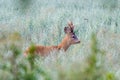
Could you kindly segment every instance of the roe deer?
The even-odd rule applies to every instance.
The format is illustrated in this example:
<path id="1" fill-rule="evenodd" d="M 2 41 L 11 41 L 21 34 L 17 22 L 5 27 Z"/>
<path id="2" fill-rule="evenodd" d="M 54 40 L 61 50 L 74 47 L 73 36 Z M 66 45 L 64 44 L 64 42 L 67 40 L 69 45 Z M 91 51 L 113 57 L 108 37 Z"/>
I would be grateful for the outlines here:
<path id="1" fill-rule="evenodd" d="M 65 51 L 71 46 L 69 45 L 76 44 L 80 43 L 80 39 L 79 41 L 78 39 L 74 32 L 74 26 L 72 22 L 69 22 L 67 27 L 64 27 L 65 36 L 60 44 L 56 46 L 35 46 L 34 54 L 35 53 L 40 54 L 42 56 L 48 55 L 50 52 L 55 50 L 58 51 L 62 49 Z M 25 50 L 24 55 L 26 56 L 30 51 L 30 47 L 29 47 Z"/>

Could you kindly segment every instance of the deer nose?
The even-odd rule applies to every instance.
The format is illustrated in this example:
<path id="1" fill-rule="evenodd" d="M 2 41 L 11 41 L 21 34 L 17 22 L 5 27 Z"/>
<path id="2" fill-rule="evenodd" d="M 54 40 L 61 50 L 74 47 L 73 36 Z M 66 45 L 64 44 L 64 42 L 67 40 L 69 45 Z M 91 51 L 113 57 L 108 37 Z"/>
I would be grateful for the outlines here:
<path id="1" fill-rule="evenodd" d="M 80 40 L 76 40 L 75 44 L 76 43 L 80 43 Z"/>
<path id="2" fill-rule="evenodd" d="M 80 41 L 77 41 L 77 43 L 80 43 Z"/>

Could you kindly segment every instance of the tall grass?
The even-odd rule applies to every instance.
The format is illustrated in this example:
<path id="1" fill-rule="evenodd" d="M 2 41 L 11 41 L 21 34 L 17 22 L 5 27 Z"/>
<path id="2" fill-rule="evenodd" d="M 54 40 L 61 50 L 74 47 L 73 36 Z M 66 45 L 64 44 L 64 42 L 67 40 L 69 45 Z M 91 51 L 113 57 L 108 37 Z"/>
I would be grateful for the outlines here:
<path id="1" fill-rule="evenodd" d="M 44 80 L 85 80 L 114 80 L 119 79 L 120 71 L 119 67 L 120 67 L 119 61 L 120 55 L 120 48 L 119 50 L 120 45 L 119 41 L 120 37 L 119 35 L 120 31 L 120 7 L 119 5 L 120 1 L 118 0 L 68 0 L 70 1 L 63 0 L 59 1 L 59 0 L 21 0 L 16 1 L 14 0 L 1 0 L 0 3 L 0 80 L 17 80 L 21 79 L 30 80 L 37 80 L 35 79 Z M 33 42 L 32 48 L 34 51 L 34 45 L 38 44 L 43 45 L 58 45 L 64 36 L 64 32 L 63 30 L 69 20 L 74 22 L 76 35 L 80 38 L 82 44 L 78 45 L 71 46 L 67 52 L 60 51 L 59 53 L 53 52 L 47 58 L 38 57 L 31 55 L 27 58 L 23 57 L 23 52 L 26 48 L 28 46 Z M 93 34 L 91 39 L 92 32 L 96 33 Z"/>
<path id="2" fill-rule="evenodd" d="M 15 44 L 15 42 L 16 40 L 10 44 L 9 45 L 11 46 L 8 46 L 8 51 L 12 52 L 11 53 L 11 54 L 8 58 L 8 55 L 6 58 L 2 57 L 1 60 L 4 60 L 1 62 L 4 62 L 5 59 L 7 63 L 0 64 L 1 74 L 0 78 L 3 80 L 22 80 L 20 79 L 27 80 L 37 80 L 41 79 L 46 80 L 67 80 L 117 80 L 114 74 L 105 69 L 104 64 L 105 56 L 104 58 L 105 53 L 104 51 L 99 49 L 97 39 L 95 34 L 93 34 L 91 38 L 91 52 L 86 58 L 83 62 L 78 61 L 78 59 L 73 59 L 70 57 L 74 54 L 67 54 L 61 51 L 62 52 L 56 53 L 52 52 L 48 57 L 43 58 L 39 56 L 40 57 L 38 57 L 32 54 L 34 54 L 34 46 L 32 43 L 30 50 L 30 55 L 29 53 L 28 57 L 22 57 L 24 56 L 19 53 L 21 53 L 21 49 L 19 45 L 18 47 L 18 44 Z M 18 34 L 17 36 L 15 36 L 12 38 L 16 37 L 19 39 L 20 39 Z M 11 35 L 15 35 L 15 32 L 14 34 Z"/>

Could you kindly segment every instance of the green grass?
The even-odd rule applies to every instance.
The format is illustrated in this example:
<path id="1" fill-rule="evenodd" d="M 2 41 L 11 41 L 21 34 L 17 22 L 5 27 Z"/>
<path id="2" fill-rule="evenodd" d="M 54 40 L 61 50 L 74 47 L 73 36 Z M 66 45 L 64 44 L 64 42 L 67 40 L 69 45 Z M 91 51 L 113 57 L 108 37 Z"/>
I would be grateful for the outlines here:
<path id="1" fill-rule="evenodd" d="M 29 0 L 21 0 L 21 2 L 13 0 L 2 0 L 0 3 L 0 79 L 3 80 L 119 80 L 120 71 L 119 67 L 120 67 L 119 57 L 120 59 L 120 42 L 119 44 L 120 36 L 119 37 L 120 30 L 120 1 L 118 0 L 68 0 L 70 1 L 64 0 L 60 0 L 62 1 L 56 0 Z M 26 48 L 31 45 L 31 42 L 35 44 L 30 47 L 34 50 L 34 45 L 38 44 L 43 45 L 55 45 L 59 44 L 64 36 L 64 28 L 67 24 L 68 21 L 73 21 L 75 26 L 75 30 L 76 34 L 81 41 L 81 44 L 75 45 L 70 47 L 67 52 L 60 51 L 59 53 L 53 52 L 48 57 L 44 58 L 40 57 L 31 55 L 27 58 L 23 57 L 23 53 Z"/>

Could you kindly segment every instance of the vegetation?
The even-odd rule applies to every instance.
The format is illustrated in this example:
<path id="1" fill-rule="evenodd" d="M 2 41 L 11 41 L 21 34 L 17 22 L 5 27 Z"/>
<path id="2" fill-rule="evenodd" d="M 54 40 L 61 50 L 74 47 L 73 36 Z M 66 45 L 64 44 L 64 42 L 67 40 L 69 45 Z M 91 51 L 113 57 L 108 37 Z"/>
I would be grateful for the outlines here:
<path id="1" fill-rule="evenodd" d="M 120 71 L 119 67 L 120 67 L 119 61 L 120 55 L 120 48 L 119 50 L 120 44 L 119 42 L 120 38 L 119 34 L 120 32 L 120 11 L 119 0 L 81 0 L 60 0 L 62 1 L 56 0 L 50 0 L 52 1 L 46 0 L 20 0 L 16 1 L 12 0 L 2 0 L 0 3 L 1 5 L 0 10 L 0 80 L 119 80 Z M 81 43 L 77 45 L 70 47 L 67 52 L 59 51 L 61 52 L 52 52 L 48 57 L 42 57 L 37 55 L 33 55 L 34 49 L 35 44 L 46 45 L 55 45 L 59 44 L 64 35 L 64 31 L 63 30 L 69 20 L 73 21 L 75 25 L 76 29 L 75 33 L 81 41 Z M 31 46 L 30 54 L 26 58 L 23 54 L 24 50 L 29 46 Z"/>

